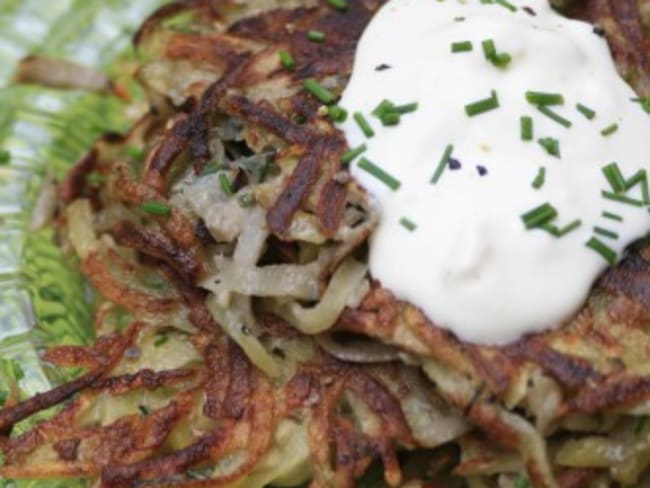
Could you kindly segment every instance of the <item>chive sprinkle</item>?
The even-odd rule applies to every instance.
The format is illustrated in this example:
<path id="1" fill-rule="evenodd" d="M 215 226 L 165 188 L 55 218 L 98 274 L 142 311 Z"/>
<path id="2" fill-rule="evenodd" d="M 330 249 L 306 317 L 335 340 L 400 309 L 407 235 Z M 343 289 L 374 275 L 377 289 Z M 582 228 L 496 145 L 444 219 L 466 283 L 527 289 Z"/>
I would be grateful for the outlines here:
<path id="1" fill-rule="evenodd" d="M 555 237 L 561 238 L 575 230 L 581 227 L 583 220 L 577 219 L 572 222 L 566 225 L 565 227 L 559 228 L 557 226 L 546 224 L 541 227 Z"/>
<path id="2" fill-rule="evenodd" d="M 106 182 L 107 178 L 103 174 L 96 172 L 90 172 L 86 177 L 86 182 L 91 185 L 100 185 Z"/>
<path id="3" fill-rule="evenodd" d="M 618 131 L 619 127 L 618 124 L 614 123 L 606 127 L 601 131 L 601 135 L 605 137 L 609 136 L 613 134 Z"/>
<path id="4" fill-rule="evenodd" d="M 430 182 L 432 184 L 436 184 L 442 175 L 445 169 L 448 165 L 448 163 L 452 155 L 454 149 L 454 145 L 448 144 L 439 162 L 435 172 Z"/>
<path id="5" fill-rule="evenodd" d="M 378 118 L 381 118 L 383 114 L 395 112 L 395 105 L 390 101 L 384 98 L 372 112 L 372 115 Z"/>
<path id="6" fill-rule="evenodd" d="M 343 108 L 336 105 L 328 106 L 328 115 L 334 122 L 341 123 L 345 122 L 347 120 L 348 114 L 347 110 L 343 109 Z"/>
<path id="7" fill-rule="evenodd" d="M 486 40 L 482 41 L 482 46 L 485 58 L 491 62 L 494 65 L 501 68 L 506 67 L 510 62 L 512 58 L 509 54 L 505 53 L 498 53 L 494 42 L 491 38 Z"/>
<path id="8" fill-rule="evenodd" d="M 615 193 L 620 193 L 626 191 L 627 187 L 626 182 L 621 172 L 617 163 L 614 162 L 602 168 L 602 172 L 609 183 L 611 187 Z"/>
<path id="9" fill-rule="evenodd" d="M 527 91 L 525 95 L 528 102 L 534 105 L 560 105 L 564 104 L 564 99 L 563 95 L 556 93 L 551 93 L 531 91 Z"/>
<path id="10" fill-rule="evenodd" d="M 626 185 L 626 190 L 630 189 L 634 186 L 638 184 L 640 185 L 644 203 L 650 206 L 650 188 L 647 175 L 647 171 L 644 169 L 639 171 L 633 176 L 627 180 Z"/>
<path id="11" fill-rule="evenodd" d="M 363 133 L 367 138 L 371 138 L 376 134 L 362 113 L 358 112 L 354 112 L 353 118 Z"/>
<path id="12" fill-rule="evenodd" d="M 138 407 L 139 413 L 140 411 L 141 416 L 145 416 L 149 415 L 149 410 L 146 406 L 142 405 L 139 405 Z"/>
<path id="13" fill-rule="evenodd" d="M 623 195 L 606 191 L 602 191 L 601 194 L 603 198 L 625 204 L 638 207 L 644 207 L 644 201 L 635 199 Z"/>
<path id="14" fill-rule="evenodd" d="M 11 153 L 8 151 L 4 149 L 0 149 L 0 166 L 6 165 L 10 162 L 11 158 Z"/>
<path id="15" fill-rule="evenodd" d="M 355 148 L 351 149 L 344 153 L 341 157 L 341 163 L 345 165 L 350 163 L 360 155 L 367 150 L 367 144 L 363 144 Z"/>
<path id="16" fill-rule="evenodd" d="M 303 84 L 304 88 L 323 103 L 328 105 L 333 103 L 339 98 L 329 90 L 312 78 L 308 78 L 310 79 L 305 80 Z"/>
<path id="17" fill-rule="evenodd" d="M 400 220 L 400 224 L 408 230 L 412 232 L 416 230 L 417 228 L 417 224 L 416 224 L 412 221 L 406 217 L 402 217 Z"/>
<path id="18" fill-rule="evenodd" d="M 329 5 L 334 8 L 338 10 L 345 10 L 349 7 L 346 0 L 327 0 Z"/>
<path id="19" fill-rule="evenodd" d="M 544 167 L 540 167 L 536 176 L 532 183 L 532 187 L 536 189 L 540 189 L 544 186 L 546 177 L 546 168 Z"/>
<path id="20" fill-rule="evenodd" d="M 512 12 L 516 12 L 518 9 L 517 7 L 506 0 L 495 0 L 495 3 L 502 6 L 506 8 Z"/>
<path id="21" fill-rule="evenodd" d="M 142 160 L 144 157 L 144 150 L 136 146 L 131 145 L 126 147 L 126 152 L 129 157 L 135 160 Z"/>
<path id="22" fill-rule="evenodd" d="M 622 216 L 607 211 L 603 211 L 602 216 L 603 218 L 619 222 L 623 222 L 624 220 Z"/>
<path id="23" fill-rule="evenodd" d="M 221 188 L 224 194 L 229 195 L 229 196 L 234 194 L 234 190 L 231 182 L 227 175 L 224 173 L 220 173 L 219 176 L 219 180 Z"/>
<path id="24" fill-rule="evenodd" d="M 565 128 L 569 128 L 572 126 L 572 122 L 553 111 L 544 105 L 539 105 L 538 110 L 543 114 L 552 120 L 565 127 Z"/>
<path id="25" fill-rule="evenodd" d="M 558 211 L 548 202 L 537 207 L 522 215 L 521 218 L 527 230 L 528 229 L 532 229 L 540 227 L 548 223 L 558 216 Z"/>
<path id="26" fill-rule="evenodd" d="M 538 139 L 538 142 L 545 150 L 548 154 L 555 157 L 560 158 L 561 154 L 560 150 L 559 141 L 556 139 L 549 137 L 545 138 Z"/>
<path id="27" fill-rule="evenodd" d="M 326 36 L 324 32 L 313 30 L 309 30 L 307 33 L 307 37 L 309 41 L 316 42 L 324 42 L 326 38 Z"/>
<path id="28" fill-rule="evenodd" d="M 596 112 L 590 108 L 580 103 L 578 103 L 575 108 L 589 120 L 593 120 L 596 116 Z"/>
<path id="29" fill-rule="evenodd" d="M 165 333 L 159 333 L 154 341 L 154 346 L 157 348 L 162 346 L 163 345 L 168 342 L 169 338 L 169 336 Z"/>
<path id="30" fill-rule="evenodd" d="M 294 70 L 296 66 L 296 63 L 294 59 L 290 53 L 285 49 L 280 49 L 279 54 L 280 60 L 283 66 L 288 70 Z"/>
<path id="31" fill-rule="evenodd" d="M 607 229 L 605 229 L 601 227 L 596 226 L 595 228 L 594 226 L 594 233 L 602 236 L 605 237 L 613 239 L 618 239 L 619 235 L 616 233 Z"/>
<path id="32" fill-rule="evenodd" d="M 419 105 L 416 101 L 411 103 L 402 105 L 395 106 L 394 105 L 393 110 L 401 115 L 414 112 L 418 109 Z"/>
<path id="33" fill-rule="evenodd" d="M 380 118 L 381 121 L 384 126 L 393 126 L 399 124 L 401 118 L 399 113 L 395 112 L 389 112 L 382 114 Z"/>
<path id="34" fill-rule="evenodd" d="M 199 176 L 206 176 L 217 173 L 219 170 L 223 169 L 223 164 L 213 161 L 204 166 L 204 167 Z"/>
<path id="35" fill-rule="evenodd" d="M 618 258 L 617 253 L 604 243 L 597 238 L 593 236 L 586 244 L 587 247 L 595 251 L 599 254 L 611 265 L 615 265 Z"/>
<path id="36" fill-rule="evenodd" d="M 490 97 L 485 99 L 474 102 L 467 105 L 465 107 L 466 114 L 470 117 L 476 116 L 495 109 L 499 107 L 499 103 L 498 96 L 496 91 L 492 90 Z"/>
<path id="37" fill-rule="evenodd" d="M 528 116 L 522 116 L 520 120 L 521 136 L 522 141 L 532 141 L 534 136 L 533 121 L 532 117 Z"/>
<path id="38" fill-rule="evenodd" d="M 155 201 L 144 201 L 140 206 L 141 209 L 146 212 L 154 215 L 163 216 L 167 216 L 171 214 L 171 207 L 167 204 Z"/>
<path id="39" fill-rule="evenodd" d="M 385 171 L 381 168 L 370 161 L 364 157 L 362 157 L 358 164 L 359 168 L 367 172 L 379 180 L 391 189 L 395 191 L 400 188 L 401 182 Z"/>
<path id="40" fill-rule="evenodd" d="M 457 42 L 453 42 L 451 45 L 451 52 L 454 53 L 469 52 L 473 50 L 473 45 L 471 41 L 459 41 Z"/>

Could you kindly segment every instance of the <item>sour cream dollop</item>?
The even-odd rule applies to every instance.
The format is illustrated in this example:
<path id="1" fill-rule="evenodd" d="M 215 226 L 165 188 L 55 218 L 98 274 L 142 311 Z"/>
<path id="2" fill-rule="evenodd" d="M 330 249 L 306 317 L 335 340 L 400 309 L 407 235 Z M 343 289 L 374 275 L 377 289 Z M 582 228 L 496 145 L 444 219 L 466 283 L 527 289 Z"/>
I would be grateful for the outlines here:
<path id="1" fill-rule="evenodd" d="M 589 24 L 564 18 L 553 11 L 545 0 L 509 0 L 516 12 L 501 3 L 484 4 L 479 1 L 391 0 L 375 15 L 359 43 L 352 77 L 340 104 L 348 110 L 363 114 L 377 134 L 368 139 L 351 117 L 342 127 L 351 147 L 369 146 L 363 156 L 401 183 L 396 191 L 354 161 L 351 172 L 374 197 L 381 212 L 381 222 L 371 241 L 370 268 L 373 276 L 396 295 L 420 307 L 436 325 L 448 328 L 461 338 L 475 343 L 506 344 L 524 335 L 563 324 L 582 306 L 595 280 L 608 265 L 603 249 L 622 256 L 627 245 L 650 231 L 650 220 L 641 182 L 617 193 L 602 171 L 613 162 L 626 180 L 650 165 L 650 116 L 633 100 L 635 93 L 618 75 L 605 40 Z M 548 203 L 558 214 L 549 224 L 560 230 L 572 222 L 580 225 L 560 238 L 540 228 L 526 229 L 521 215 Z M 418 102 L 418 110 L 402 115 L 398 126 L 385 126 L 371 113 L 385 98 L 397 105 Z M 572 124 L 568 128 L 542 112 L 525 98 L 528 91 L 562 94 L 565 103 L 546 107 Z M 512 58 L 506 66 L 498 66 L 485 57 L 481 43 L 492 39 L 498 54 L 506 53 Z M 491 97 L 494 91 L 500 107 L 469 117 L 464 107 Z M 435 185 L 430 182 L 447 147 L 453 144 L 453 153 Z M 521 139 L 521 117 L 532 117 L 534 137 L 530 142 Z M 472 51 L 452 52 L 452 43 L 471 41 Z M 596 112 L 592 119 L 575 107 L 579 104 Z M 557 143 L 558 154 L 538 142 Z M 586 246 L 596 238 L 600 252 Z M 617 199 L 603 197 L 603 190 L 614 193 Z"/>

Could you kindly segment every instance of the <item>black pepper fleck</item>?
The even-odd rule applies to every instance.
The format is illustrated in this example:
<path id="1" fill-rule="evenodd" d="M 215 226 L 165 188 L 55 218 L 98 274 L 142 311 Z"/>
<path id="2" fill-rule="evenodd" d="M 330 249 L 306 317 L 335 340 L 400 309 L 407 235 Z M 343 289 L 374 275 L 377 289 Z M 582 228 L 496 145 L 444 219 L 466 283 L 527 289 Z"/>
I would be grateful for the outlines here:
<path id="1" fill-rule="evenodd" d="M 387 64 L 383 63 L 382 63 L 375 68 L 376 71 L 384 71 L 392 68 L 391 67 L 391 66 Z"/>
<path id="2" fill-rule="evenodd" d="M 534 9 L 528 6 L 524 6 L 523 9 L 525 12 L 532 16 L 536 16 L 537 15 Z"/>
<path id="3" fill-rule="evenodd" d="M 448 162 L 450 171 L 451 170 L 459 170 L 463 167 L 462 166 L 461 162 L 457 159 L 453 158 L 449 158 L 449 162 Z"/>
<path id="4" fill-rule="evenodd" d="M 605 35 L 605 30 L 601 25 L 597 24 L 595 24 L 593 28 L 593 32 L 597 35 L 601 37 L 604 37 Z"/>
<path id="5" fill-rule="evenodd" d="M 479 175 L 481 176 L 485 176 L 489 173 L 488 172 L 487 168 L 481 165 L 479 165 L 476 167 Z"/>

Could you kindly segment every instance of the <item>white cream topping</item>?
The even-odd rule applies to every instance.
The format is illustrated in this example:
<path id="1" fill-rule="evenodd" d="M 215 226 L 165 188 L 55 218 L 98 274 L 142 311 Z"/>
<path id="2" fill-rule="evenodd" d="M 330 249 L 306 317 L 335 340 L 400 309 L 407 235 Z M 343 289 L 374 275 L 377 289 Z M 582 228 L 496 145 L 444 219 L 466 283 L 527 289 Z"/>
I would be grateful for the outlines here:
<path id="1" fill-rule="evenodd" d="M 359 43 L 353 74 L 340 104 L 351 112 L 362 112 L 377 134 L 367 139 L 351 117 L 342 126 L 351 148 L 367 143 L 366 157 L 402 183 L 396 192 L 353 162 L 352 173 L 375 197 L 383 218 L 371 242 L 370 267 L 373 276 L 396 295 L 420 307 L 435 324 L 449 329 L 462 339 L 478 343 L 505 344 L 529 333 L 561 325 L 582 306 L 594 281 L 608 265 L 603 256 L 584 245 L 594 236 L 621 256 L 628 245 L 650 231 L 648 205 L 634 206 L 603 198 L 601 190 L 612 190 L 601 169 L 615 161 L 626 179 L 650 165 L 650 116 L 633 100 L 634 92 L 618 75 L 605 40 L 594 33 L 591 25 L 567 19 L 552 11 L 545 0 L 509 0 L 519 9 L 514 13 L 500 4 L 483 4 L 479 1 L 391 0 L 376 14 Z M 548 201 L 560 214 L 551 224 L 561 227 L 580 218 L 581 226 L 560 239 L 541 229 L 526 230 L 520 216 Z M 574 124 L 568 129 L 547 117 L 525 99 L 528 90 L 563 94 L 565 103 L 550 108 Z M 371 113 L 384 98 L 399 104 L 418 102 L 418 111 L 403 115 L 398 126 L 384 127 Z M 466 115 L 465 105 L 488 97 L 495 90 L 501 107 L 473 117 Z M 499 53 L 508 52 L 513 60 L 503 69 L 485 59 L 481 42 L 492 38 Z M 462 164 L 460 169 L 446 168 L 436 185 L 429 183 L 448 144 L 454 144 L 453 158 Z M 534 141 L 521 141 L 520 116 L 531 116 L 534 121 Z M 549 137 L 559 141 L 561 158 L 550 155 L 536 140 Z M 470 40 L 473 44 L 472 52 L 451 53 L 451 43 Z M 531 185 L 541 166 L 546 170 L 545 184 L 538 190 Z M 575 108 L 578 102 L 596 111 L 596 118 L 589 120 Z M 643 195 L 638 184 L 623 194 L 638 201 Z M 618 240 L 593 233 L 596 226 L 617 233 Z M 604 210 L 621 216 L 623 223 L 602 217 Z M 605 137 L 600 131 L 615 123 L 619 130 Z M 418 226 L 408 231 L 399 221 L 405 217 Z M 536 15 L 523 10 L 530 6 Z M 481 177 L 478 167 L 488 172 Z"/>

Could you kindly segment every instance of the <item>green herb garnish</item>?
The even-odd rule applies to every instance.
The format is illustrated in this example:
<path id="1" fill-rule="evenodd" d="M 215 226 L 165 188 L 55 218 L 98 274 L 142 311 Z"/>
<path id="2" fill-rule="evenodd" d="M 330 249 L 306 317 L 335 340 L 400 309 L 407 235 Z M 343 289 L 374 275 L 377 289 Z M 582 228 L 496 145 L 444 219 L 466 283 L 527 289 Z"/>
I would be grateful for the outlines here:
<path id="1" fill-rule="evenodd" d="M 490 98 L 488 98 L 471 103 L 465 106 L 466 113 L 469 117 L 473 117 L 495 109 L 499 107 L 499 103 L 498 96 L 496 91 L 492 90 Z"/>
<path id="2" fill-rule="evenodd" d="M 323 103 L 328 105 L 333 103 L 339 98 L 329 90 L 324 87 L 313 78 L 309 78 L 303 82 L 304 88 L 311 94 Z"/>
<path id="3" fill-rule="evenodd" d="M 358 112 L 354 112 L 353 118 L 363 133 L 367 138 L 371 138 L 376 134 L 362 113 Z"/>
<path id="4" fill-rule="evenodd" d="M 576 106 L 577 110 L 589 120 L 593 120 L 596 116 L 596 112 L 588 107 L 582 104 L 578 103 Z"/>
<path id="5" fill-rule="evenodd" d="M 540 167 L 536 176 L 532 183 L 533 188 L 537 189 L 541 189 L 544 186 L 546 177 L 546 168 L 542 167 Z"/>
<path id="6" fill-rule="evenodd" d="M 324 32 L 313 30 L 311 30 L 307 32 L 307 37 L 310 41 L 315 42 L 324 42 L 326 38 L 326 36 Z"/>
<path id="7" fill-rule="evenodd" d="M 456 53 L 469 52 L 473 50 L 473 45 L 471 41 L 460 41 L 456 42 L 451 43 L 451 51 L 452 53 Z"/>
<path id="8" fill-rule="evenodd" d="M 545 138 L 538 139 L 538 142 L 545 150 L 549 155 L 559 158 L 561 157 L 559 141 L 556 139 L 549 137 Z"/>
<path id="9" fill-rule="evenodd" d="M 527 91 L 525 95 L 528 102 L 534 105 L 560 105 L 564 104 L 564 99 L 563 95 L 556 93 L 551 93 L 531 91 Z"/>
<path id="10" fill-rule="evenodd" d="M 359 146 L 348 151 L 341 156 L 341 163 L 345 165 L 350 163 L 360 155 L 367 150 L 367 144 L 363 144 Z"/>
<path id="11" fill-rule="evenodd" d="M 358 164 L 359 168 L 367 172 L 379 180 L 387 186 L 394 191 L 400 188 L 401 182 L 385 171 L 381 168 L 370 161 L 364 157 L 363 157 Z"/>
<path id="12" fill-rule="evenodd" d="M 400 219 L 400 223 L 403 227 L 412 232 L 416 230 L 417 229 L 417 225 L 412 221 L 406 217 L 403 217 Z"/>
<path id="13" fill-rule="evenodd" d="M 532 141 L 534 136 L 533 119 L 529 116 L 522 116 L 520 120 L 520 125 L 521 139 L 524 141 Z"/>
<path id="14" fill-rule="evenodd" d="M 618 131 L 619 127 L 619 125 L 615 123 L 606 127 L 601 131 L 601 135 L 605 137 L 609 136 L 613 134 Z"/>
<path id="15" fill-rule="evenodd" d="M 595 251 L 599 254 L 611 265 L 616 264 L 618 257 L 617 253 L 613 250 L 606 244 L 601 241 L 598 238 L 594 237 L 586 243 L 587 247 Z"/>
<path id="16" fill-rule="evenodd" d="M 154 201 L 145 201 L 140 206 L 141 210 L 154 215 L 161 216 L 169 216 L 171 213 L 171 207 L 165 203 Z"/>
<path id="17" fill-rule="evenodd" d="M 282 64 L 287 70 L 294 70 L 296 66 L 296 63 L 294 59 L 290 53 L 285 49 L 281 49 L 279 52 L 279 56 Z"/>
<path id="18" fill-rule="evenodd" d="M 444 171 L 447 167 L 452 154 L 455 147 L 451 144 L 448 144 L 440 160 L 433 176 L 430 181 L 431 184 L 436 184 L 442 175 Z"/>
<path id="19" fill-rule="evenodd" d="M 521 218 L 527 230 L 538 228 L 546 224 L 547 224 L 558 216 L 558 211 L 548 202 L 537 207 L 522 215 Z"/>
<path id="20" fill-rule="evenodd" d="M 572 126 L 572 122 L 553 111 L 545 105 L 539 105 L 538 110 L 544 115 L 566 128 L 570 128 Z"/>

